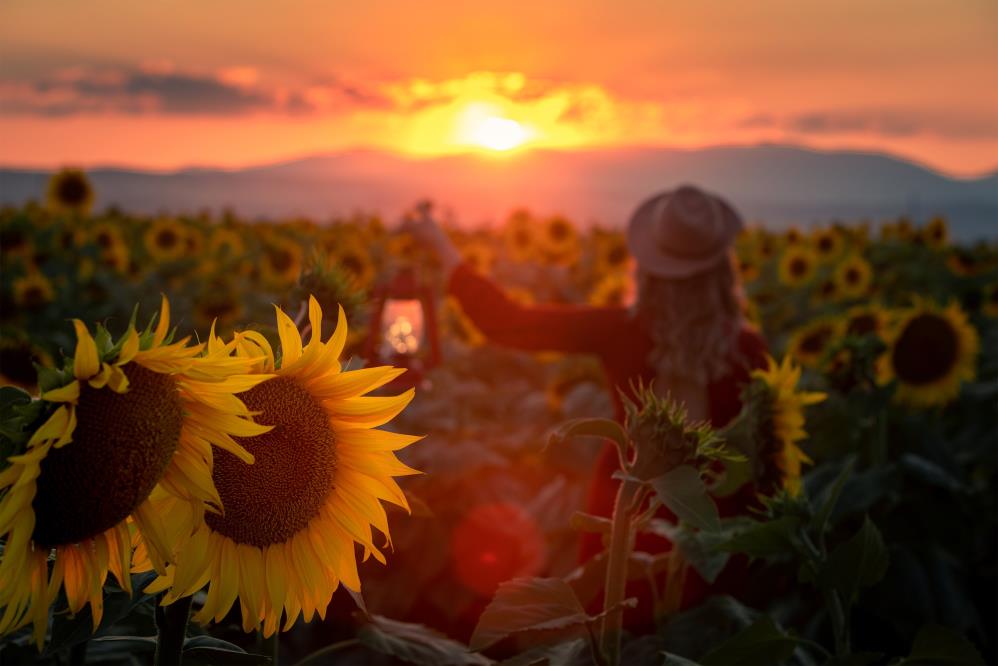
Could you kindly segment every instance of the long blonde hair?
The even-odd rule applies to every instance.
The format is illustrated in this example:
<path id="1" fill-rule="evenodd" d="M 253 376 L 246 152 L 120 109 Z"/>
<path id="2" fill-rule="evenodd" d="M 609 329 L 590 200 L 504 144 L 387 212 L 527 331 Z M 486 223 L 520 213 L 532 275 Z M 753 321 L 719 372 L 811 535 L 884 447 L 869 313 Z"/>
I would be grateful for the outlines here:
<path id="1" fill-rule="evenodd" d="M 709 271 L 686 278 L 668 279 L 637 271 L 637 297 L 632 313 L 649 327 L 654 346 L 648 357 L 649 364 L 656 369 L 659 379 L 673 378 L 704 385 L 730 372 L 732 360 L 738 361 L 738 334 L 744 322 L 743 313 L 744 296 L 731 254 Z"/>

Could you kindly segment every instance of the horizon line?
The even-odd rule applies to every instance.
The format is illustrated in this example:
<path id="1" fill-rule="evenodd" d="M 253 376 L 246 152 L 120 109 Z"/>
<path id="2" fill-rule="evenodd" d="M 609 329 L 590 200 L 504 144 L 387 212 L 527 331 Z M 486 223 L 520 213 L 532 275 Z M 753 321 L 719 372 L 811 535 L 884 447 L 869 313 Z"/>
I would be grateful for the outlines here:
<path id="1" fill-rule="evenodd" d="M 952 180 L 965 181 L 984 180 L 998 175 L 998 163 L 987 170 L 963 173 L 941 169 L 919 159 L 887 150 L 865 147 L 843 147 L 830 148 L 811 146 L 804 143 L 763 141 L 759 142 L 705 144 L 701 146 L 635 144 L 615 146 L 601 146 L 570 148 L 526 147 L 514 153 L 486 153 L 479 149 L 430 154 L 422 154 L 364 145 L 283 156 L 277 156 L 267 161 L 251 162 L 236 166 L 193 162 L 166 167 L 144 166 L 140 164 L 120 162 L 94 162 L 87 164 L 76 161 L 67 161 L 54 165 L 31 165 L 0 163 L 0 170 L 49 173 L 64 168 L 77 168 L 87 171 L 130 171 L 153 175 L 171 175 L 194 171 L 210 171 L 234 173 L 256 169 L 284 166 L 310 159 L 365 153 L 385 155 L 409 162 L 426 162 L 456 158 L 472 158 L 492 162 L 512 162 L 532 154 L 590 154 L 619 152 L 662 151 L 690 153 L 722 149 L 785 148 L 820 154 L 847 154 L 883 157 L 912 165 L 932 173 Z"/>

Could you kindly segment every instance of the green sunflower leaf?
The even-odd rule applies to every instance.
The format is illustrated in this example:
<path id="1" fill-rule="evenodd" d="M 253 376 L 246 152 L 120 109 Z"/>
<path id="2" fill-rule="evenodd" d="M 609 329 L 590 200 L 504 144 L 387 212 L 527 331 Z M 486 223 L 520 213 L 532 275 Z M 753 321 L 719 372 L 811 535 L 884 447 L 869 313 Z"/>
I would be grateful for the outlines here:
<path id="1" fill-rule="evenodd" d="M 784 662 L 792 656 L 797 646 L 797 640 L 788 634 L 769 616 L 761 616 L 750 626 L 700 658 L 699 663 L 703 666 L 748 666 L 758 664 L 776 664 Z"/>
<path id="2" fill-rule="evenodd" d="M 553 430 L 548 439 L 548 446 L 556 445 L 577 437 L 598 437 L 612 440 L 617 447 L 621 460 L 626 460 L 630 440 L 626 432 L 620 424 L 609 419 L 599 418 L 579 418 L 565 422 Z"/>
<path id="3" fill-rule="evenodd" d="M 828 562 L 819 575 L 819 580 L 826 586 L 832 587 L 840 592 L 845 603 L 851 603 L 855 601 L 861 588 L 872 586 L 881 580 L 886 573 L 889 565 L 889 554 L 880 532 L 870 519 L 866 517 L 862 526 L 854 536 L 840 545 L 829 555 Z"/>
<path id="4" fill-rule="evenodd" d="M 517 578 L 501 584 L 480 618 L 470 640 L 470 648 L 477 651 L 486 649 L 512 634 L 525 631 L 562 629 L 585 624 L 591 620 L 570 586 L 564 580 L 551 578 Z"/>
<path id="5" fill-rule="evenodd" d="M 469 666 L 484 666 L 492 662 L 481 655 L 470 651 L 466 646 L 422 625 L 398 621 L 373 614 L 358 630 L 357 637 L 361 644 L 378 653 L 392 656 L 406 662 L 423 666 L 434 666 L 438 664 Z"/>
<path id="6" fill-rule="evenodd" d="M 662 475 L 649 481 L 659 499 L 681 520 L 698 529 L 715 532 L 720 530 L 720 520 L 717 508 L 710 497 L 697 469 L 689 465 L 681 465 Z"/>

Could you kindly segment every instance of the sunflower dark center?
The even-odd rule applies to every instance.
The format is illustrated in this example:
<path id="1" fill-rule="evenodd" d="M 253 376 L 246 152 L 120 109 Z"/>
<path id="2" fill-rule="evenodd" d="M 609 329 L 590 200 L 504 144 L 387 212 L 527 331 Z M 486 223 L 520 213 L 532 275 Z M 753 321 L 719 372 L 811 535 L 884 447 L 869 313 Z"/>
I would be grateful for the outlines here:
<path id="1" fill-rule="evenodd" d="M 851 285 L 855 285 L 859 283 L 861 276 L 860 272 L 857 268 L 853 267 L 849 267 L 845 273 L 845 280 L 847 284 Z"/>
<path id="2" fill-rule="evenodd" d="M 288 251 L 281 249 L 273 249 L 273 248 L 268 251 L 268 258 L 273 269 L 280 273 L 287 271 L 292 265 L 293 261 L 291 255 Z"/>
<path id="3" fill-rule="evenodd" d="M 831 280 L 827 280 L 822 283 L 820 288 L 820 292 L 822 296 L 826 297 L 830 297 L 835 294 L 836 288 L 835 282 Z"/>
<path id="4" fill-rule="evenodd" d="M 39 285 L 30 285 L 22 294 L 21 300 L 24 307 L 33 308 L 45 304 L 48 300 L 45 290 Z"/>
<path id="5" fill-rule="evenodd" d="M 236 312 L 236 305 L 230 300 L 217 300 L 219 301 L 205 303 L 200 306 L 201 314 L 208 319 L 224 319 L 228 316 Z"/>
<path id="6" fill-rule="evenodd" d="M 340 263 L 345 270 L 354 275 L 359 275 L 362 271 L 362 264 L 360 260 L 357 256 L 348 254 L 341 258 Z"/>
<path id="7" fill-rule="evenodd" d="M 877 320 L 875 316 L 871 314 L 865 313 L 856 315 L 849 320 L 847 324 L 847 334 L 857 336 L 862 336 L 876 331 L 877 327 Z"/>
<path id="8" fill-rule="evenodd" d="M 892 353 L 892 362 L 899 380 L 908 384 L 922 385 L 934 382 L 946 376 L 953 368 L 958 356 L 959 348 L 957 334 L 950 323 L 943 318 L 933 314 L 922 314 L 915 317 L 906 325 L 895 343 Z"/>
<path id="9" fill-rule="evenodd" d="M 568 226 L 564 223 L 560 222 L 556 222 L 551 225 L 549 232 L 553 239 L 559 241 L 564 240 L 569 234 Z"/>
<path id="10" fill-rule="evenodd" d="M 78 206 L 84 203 L 88 195 L 88 187 L 86 182 L 79 176 L 70 175 L 62 178 L 58 184 L 57 191 L 57 195 L 60 202 L 69 206 Z"/>
<path id="11" fill-rule="evenodd" d="M 114 240 L 112 236 L 108 231 L 102 231 L 97 234 L 96 239 L 98 245 L 102 248 L 107 249 L 113 246 Z"/>
<path id="12" fill-rule="evenodd" d="M 832 334 L 832 330 L 828 327 L 823 326 L 814 330 L 803 336 L 798 347 L 804 352 L 810 354 L 817 354 L 824 350 Z"/>
<path id="13" fill-rule="evenodd" d="M 214 462 L 213 478 L 224 507 L 225 515 L 209 514 L 205 518 L 210 528 L 239 543 L 262 547 L 287 541 L 305 527 L 318 514 L 332 487 L 335 464 L 335 441 L 325 409 L 295 380 L 277 376 L 240 395 L 250 410 L 261 412 L 255 417 L 257 422 L 275 426 L 270 432 L 251 438 L 236 438 L 255 458 L 255 464 L 247 465 L 228 452 L 218 450 Z"/>
<path id="14" fill-rule="evenodd" d="M 607 256 L 608 263 L 615 266 L 624 263 L 628 257 L 628 253 L 625 247 L 618 245 L 614 245 L 608 253 Z"/>
<path id="15" fill-rule="evenodd" d="M 0 245 L 5 253 L 14 251 L 20 249 L 26 245 L 26 237 L 21 231 L 14 229 L 7 229 L 0 232 Z"/>
<path id="16" fill-rule="evenodd" d="M 789 268 L 790 274 L 795 277 L 801 277 L 807 273 L 809 266 L 808 262 L 804 259 L 799 257 L 795 257 L 790 261 Z"/>
<path id="17" fill-rule="evenodd" d="M 70 443 L 59 449 L 52 448 L 42 463 L 33 506 L 36 517 L 33 539 L 44 547 L 75 543 L 97 535 L 121 522 L 146 499 L 169 465 L 177 446 L 183 421 L 183 413 L 174 378 L 153 372 L 133 363 L 124 367 L 130 383 L 128 391 L 122 395 L 107 388 L 95 389 L 84 383 L 76 409 L 77 424 Z"/>
<path id="18" fill-rule="evenodd" d="M 36 371 L 33 364 L 33 356 L 31 348 L 26 345 L 14 343 L 14 345 L 0 348 L 0 372 L 8 379 L 23 385 L 33 385 L 36 380 Z"/>
<path id="19" fill-rule="evenodd" d="M 173 249 L 176 245 L 178 241 L 178 236 L 173 229 L 162 229 L 157 233 L 155 238 L 157 246 L 163 249 Z"/>
<path id="20" fill-rule="evenodd" d="M 831 251 L 834 246 L 834 242 L 830 236 L 824 236 L 819 239 L 818 244 L 818 248 L 821 252 L 826 253 Z"/>

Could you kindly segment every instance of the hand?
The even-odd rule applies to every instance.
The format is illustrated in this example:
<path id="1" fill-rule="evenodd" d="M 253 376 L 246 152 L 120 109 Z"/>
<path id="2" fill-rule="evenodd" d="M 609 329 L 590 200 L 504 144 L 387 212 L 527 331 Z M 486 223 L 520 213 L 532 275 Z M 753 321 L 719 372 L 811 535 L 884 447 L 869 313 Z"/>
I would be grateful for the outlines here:
<path id="1" fill-rule="evenodd" d="M 428 201 L 422 201 L 417 206 L 415 215 L 407 218 L 400 227 L 401 231 L 408 233 L 420 244 L 438 256 L 446 276 L 449 276 L 451 272 L 461 261 L 460 253 L 449 237 L 432 215 L 432 203 Z"/>

